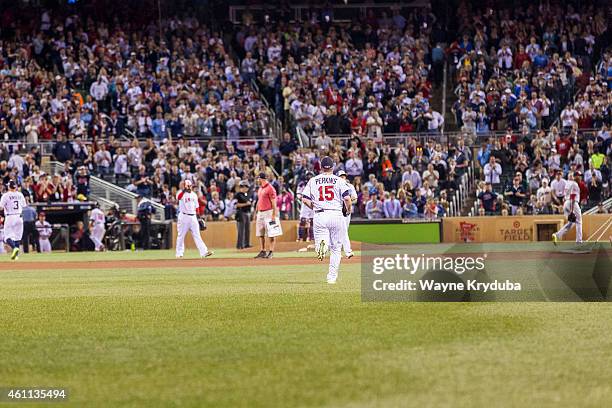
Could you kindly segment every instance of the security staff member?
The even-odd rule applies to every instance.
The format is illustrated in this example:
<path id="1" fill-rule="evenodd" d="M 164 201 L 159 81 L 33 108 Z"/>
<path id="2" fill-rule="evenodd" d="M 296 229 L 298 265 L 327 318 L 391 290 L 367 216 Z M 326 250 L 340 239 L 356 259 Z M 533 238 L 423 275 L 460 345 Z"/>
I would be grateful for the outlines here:
<path id="1" fill-rule="evenodd" d="M 30 244 L 33 244 L 35 249 L 40 252 L 38 241 L 37 231 L 35 225 L 37 219 L 37 215 L 36 210 L 31 206 L 29 205 L 24 208 L 22 213 L 23 225 L 23 236 L 22 241 L 24 253 L 28 253 L 29 251 Z"/>
<path id="2" fill-rule="evenodd" d="M 237 249 L 241 249 L 250 248 L 250 213 L 252 202 L 248 195 L 249 185 L 248 181 L 244 180 L 239 183 L 239 191 L 235 197 L 237 201 L 236 208 L 237 236 Z"/>

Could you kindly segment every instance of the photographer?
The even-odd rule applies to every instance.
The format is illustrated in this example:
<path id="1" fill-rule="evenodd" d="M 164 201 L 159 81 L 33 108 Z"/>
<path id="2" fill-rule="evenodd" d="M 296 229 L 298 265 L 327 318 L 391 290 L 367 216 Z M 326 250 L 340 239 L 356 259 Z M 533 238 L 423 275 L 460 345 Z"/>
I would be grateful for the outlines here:
<path id="1" fill-rule="evenodd" d="M 142 249 L 150 249 L 151 221 L 152 215 L 155 211 L 151 203 L 147 198 L 140 194 L 137 198 L 138 202 L 137 217 L 141 225 L 140 231 L 141 245 Z"/>

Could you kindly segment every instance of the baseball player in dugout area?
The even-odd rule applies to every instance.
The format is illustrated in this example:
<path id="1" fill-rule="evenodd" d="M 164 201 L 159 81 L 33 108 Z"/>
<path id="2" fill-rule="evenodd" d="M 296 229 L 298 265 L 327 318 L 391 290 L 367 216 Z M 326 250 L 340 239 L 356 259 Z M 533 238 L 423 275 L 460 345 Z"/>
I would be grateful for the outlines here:
<path id="1" fill-rule="evenodd" d="M 274 186 L 268 182 L 267 175 L 263 172 L 259 174 L 258 182 L 260 187 L 257 193 L 256 218 L 256 236 L 260 238 L 261 251 L 254 258 L 272 258 L 275 247 L 275 237 L 270 235 L 271 226 L 273 226 L 278 222 L 278 210 L 276 201 L 277 195 Z M 266 235 L 268 235 L 269 243 L 269 250 L 266 252 Z"/>
<path id="2" fill-rule="evenodd" d="M 26 206 L 26 201 L 22 193 L 17 190 L 17 185 L 14 180 L 10 180 L 8 184 L 8 192 L 2 195 L 0 199 L 0 208 L 3 212 L 5 217 L 4 230 L 4 241 L 11 249 L 11 260 L 17 260 L 19 255 L 21 241 L 23 234 L 23 220 L 21 216 L 23 210 Z"/>
<path id="3" fill-rule="evenodd" d="M 309 180 L 302 193 L 303 203 L 314 210 L 314 218 L 313 223 L 316 253 L 319 260 L 323 259 L 329 247 L 330 259 L 327 280 L 327 284 L 336 284 L 341 258 L 341 249 L 343 245 L 347 228 L 345 217 L 351 214 L 352 210 L 351 192 L 346 181 L 333 174 L 334 162 L 331 157 L 327 156 L 321 160 L 322 173 Z"/>
<path id="4" fill-rule="evenodd" d="M 192 182 L 186 179 L 183 183 L 183 189 L 179 191 L 177 195 L 178 207 L 179 212 L 177 226 L 178 233 L 176 247 L 176 258 L 182 258 L 184 254 L 184 242 L 187 232 L 191 232 L 194 241 L 197 247 L 201 258 L 205 258 L 213 255 L 213 251 L 209 251 L 200 234 L 200 224 L 196 213 L 200 205 L 198 197 L 196 193 L 192 191 Z"/>

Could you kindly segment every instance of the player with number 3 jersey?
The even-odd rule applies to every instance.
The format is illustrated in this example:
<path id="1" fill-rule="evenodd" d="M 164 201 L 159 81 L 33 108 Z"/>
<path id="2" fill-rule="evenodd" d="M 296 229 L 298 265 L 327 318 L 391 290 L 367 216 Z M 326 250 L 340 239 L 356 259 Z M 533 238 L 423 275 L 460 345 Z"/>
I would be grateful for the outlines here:
<path id="1" fill-rule="evenodd" d="M 17 185 L 14 180 L 10 180 L 8 184 L 9 191 L 0 197 L 0 207 L 3 211 L 5 216 L 4 233 L 5 242 L 12 248 L 11 259 L 14 260 L 18 259 L 21 241 L 23 234 L 23 221 L 21 217 L 22 212 L 26 205 L 25 199 L 22 193 L 17 190 Z"/>

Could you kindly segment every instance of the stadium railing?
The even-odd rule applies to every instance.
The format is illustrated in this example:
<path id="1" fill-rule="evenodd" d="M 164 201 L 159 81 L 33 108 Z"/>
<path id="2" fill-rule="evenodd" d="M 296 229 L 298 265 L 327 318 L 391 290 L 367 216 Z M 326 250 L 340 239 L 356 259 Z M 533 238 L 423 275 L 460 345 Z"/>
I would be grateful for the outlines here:
<path id="1" fill-rule="evenodd" d="M 413 8 L 425 8 L 430 6 L 429 1 L 423 0 L 414 0 L 409 2 L 398 3 L 346 2 L 343 4 L 332 4 L 325 3 L 319 6 L 314 6 L 308 3 L 288 4 L 288 8 L 292 10 L 294 14 L 294 21 L 301 21 L 314 9 L 319 11 L 328 10 L 333 11 L 333 21 L 338 22 L 348 22 L 352 21 L 357 17 L 366 17 L 368 9 L 386 9 L 391 10 Z M 247 11 L 250 13 L 262 14 L 262 18 L 267 13 L 276 11 L 278 6 L 271 3 L 267 4 L 233 5 L 229 7 L 229 19 L 235 24 L 239 24 L 242 20 L 242 14 Z"/>

